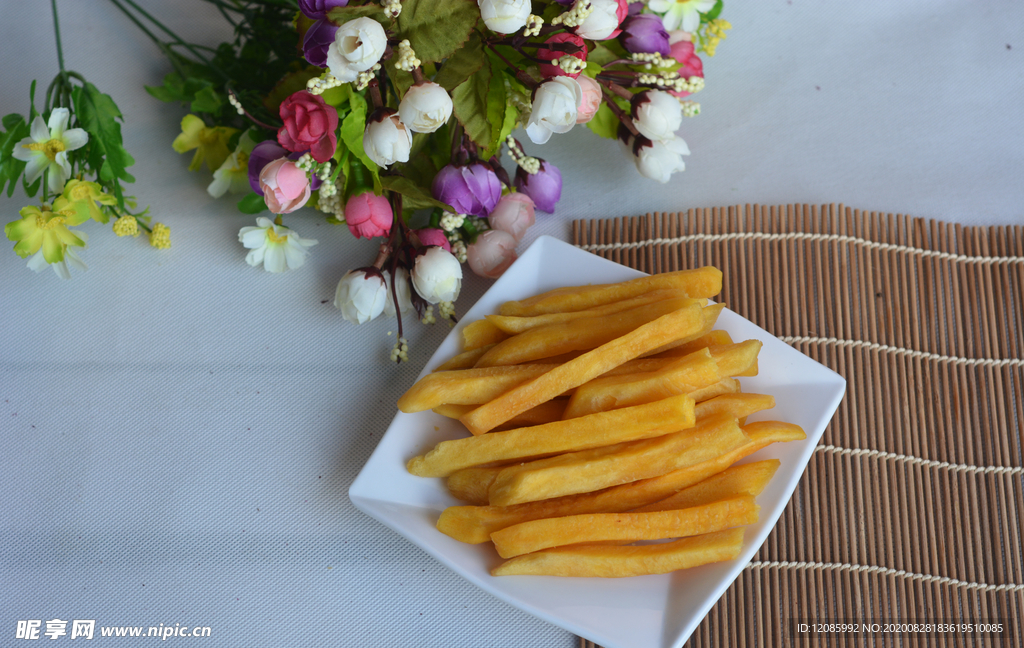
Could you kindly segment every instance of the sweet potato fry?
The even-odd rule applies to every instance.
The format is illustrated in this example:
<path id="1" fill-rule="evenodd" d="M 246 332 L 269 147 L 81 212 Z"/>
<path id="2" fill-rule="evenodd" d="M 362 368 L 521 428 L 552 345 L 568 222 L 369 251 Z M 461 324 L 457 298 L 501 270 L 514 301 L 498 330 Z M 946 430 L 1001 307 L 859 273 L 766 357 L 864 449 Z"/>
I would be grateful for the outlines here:
<path id="1" fill-rule="evenodd" d="M 685 394 L 653 403 L 552 423 L 441 442 L 425 455 L 414 457 L 406 465 L 411 474 L 427 477 L 440 477 L 447 476 L 459 469 L 496 462 L 541 457 L 663 435 L 694 426 L 693 400 Z"/>
<path id="2" fill-rule="evenodd" d="M 564 411 L 568 403 L 568 399 L 562 398 L 557 398 L 539 405 L 517 416 L 498 427 L 494 430 L 512 429 L 553 422 L 561 419 Z M 476 407 L 473 405 L 450 405 L 446 404 L 433 408 L 434 412 L 455 420 Z"/>
<path id="3" fill-rule="evenodd" d="M 483 354 L 495 345 L 491 344 L 467 351 L 463 351 L 437 367 L 433 371 L 437 372 L 442 371 L 472 368 Z"/>
<path id="4" fill-rule="evenodd" d="M 553 313 L 528 317 L 521 317 L 498 315 L 487 315 L 486 319 L 499 329 L 510 335 L 515 335 L 542 326 L 564 322 L 583 317 L 597 317 L 609 315 L 665 299 L 682 297 L 686 296 L 674 290 L 658 290 L 639 295 L 633 298 L 610 303 L 597 307 L 579 311 Z"/>
<path id="5" fill-rule="evenodd" d="M 724 394 L 732 394 L 740 392 L 740 384 L 738 380 L 731 378 L 725 378 L 708 386 L 689 392 L 696 402 L 699 403 Z"/>
<path id="6" fill-rule="evenodd" d="M 763 344 L 757 340 L 747 340 L 747 341 L 730 345 L 709 347 L 709 351 L 718 364 L 720 377 L 757 376 L 757 356 Z"/>
<path id="7" fill-rule="evenodd" d="M 499 343 L 509 338 L 508 334 L 498 328 L 491 322 L 486 319 L 481 319 L 468 324 L 462 329 L 463 343 L 463 351 L 470 351 L 485 346 Z"/>
<path id="8" fill-rule="evenodd" d="M 758 411 L 774 408 L 775 403 L 774 398 L 768 395 L 749 393 L 736 393 L 723 395 L 702 402 L 695 407 L 696 415 L 699 422 L 704 417 L 728 416 L 738 419 L 742 419 Z"/>
<path id="9" fill-rule="evenodd" d="M 442 404 L 475 405 L 488 402 L 516 386 L 538 377 L 553 369 L 556 365 L 543 365 L 535 364 L 504 367 L 480 368 L 435 372 L 428 374 L 415 383 L 398 401 L 398 410 L 408 413 L 428 410 Z"/>
<path id="10" fill-rule="evenodd" d="M 708 478 L 669 497 L 636 509 L 633 512 L 646 512 L 689 508 L 742 495 L 757 496 L 763 491 L 781 463 L 776 458 L 747 464 L 731 466 L 724 471 Z"/>
<path id="11" fill-rule="evenodd" d="M 487 542 L 492 532 L 518 523 L 537 519 L 598 512 L 625 512 L 658 501 L 724 470 L 733 463 L 773 443 L 804 439 L 805 435 L 798 425 L 776 422 L 759 422 L 746 425 L 743 429 L 751 441 L 716 458 L 651 479 L 642 480 L 594 492 L 508 506 L 455 506 L 447 508 L 441 514 L 436 526 L 440 531 L 460 541 L 475 544 Z M 476 475 L 475 499 L 463 498 L 467 501 L 483 502 L 487 496 L 483 494 L 501 469 L 489 469 L 486 475 Z"/>
<path id="12" fill-rule="evenodd" d="M 674 470 L 712 459 L 748 442 L 748 437 L 740 430 L 734 418 L 724 417 L 707 421 L 694 428 L 657 437 L 569 453 L 506 467 L 498 473 L 488 492 L 490 505 L 504 506 L 599 490 L 618 485 L 658 476 Z"/>
<path id="13" fill-rule="evenodd" d="M 484 367 L 541 361 L 542 359 L 576 351 L 586 351 L 607 343 L 664 315 L 696 303 L 688 298 L 674 298 L 654 302 L 616 313 L 597 317 L 585 317 L 535 328 L 508 338 L 498 343 L 478 360 L 476 367 Z"/>
<path id="14" fill-rule="evenodd" d="M 493 533 L 491 537 L 499 556 L 507 558 L 559 546 L 593 542 L 654 540 L 695 536 L 757 522 L 758 508 L 752 496 L 746 495 L 686 509 L 636 513 L 612 513 L 590 514 L 544 519 L 521 523 Z"/>
<path id="15" fill-rule="evenodd" d="M 551 313 L 583 310 L 626 299 L 655 290 L 677 290 L 684 296 L 696 299 L 714 297 L 722 290 L 722 272 L 710 266 L 704 268 L 652 275 L 621 283 L 561 288 L 521 301 L 507 302 L 500 307 L 500 315 L 523 317 Z"/>
<path id="16" fill-rule="evenodd" d="M 685 343 L 660 353 L 654 354 L 647 357 L 682 357 L 699 350 L 712 346 L 722 346 L 734 344 L 731 337 L 725 330 L 713 330 L 708 333 L 699 337 L 693 341 Z"/>
<path id="17" fill-rule="evenodd" d="M 703 324 L 702 309 L 695 304 L 665 315 L 547 372 L 536 379 L 515 387 L 459 419 L 475 435 L 483 434 L 520 413 L 547 401 L 655 348 L 673 340 L 690 335 Z"/>
<path id="18" fill-rule="evenodd" d="M 566 419 L 591 413 L 658 400 L 676 394 L 687 393 L 718 381 L 718 366 L 706 348 L 676 360 L 656 371 L 613 376 L 602 376 L 578 387 L 572 396 L 563 415 Z"/>
<path id="19" fill-rule="evenodd" d="M 646 356 L 655 356 L 672 350 L 680 346 L 688 344 L 703 337 L 712 332 L 722 311 L 723 311 L 726 305 L 719 303 L 715 303 L 704 307 L 702 312 L 704 319 L 704 325 L 689 335 L 665 344 L 644 354 Z"/>
<path id="20" fill-rule="evenodd" d="M 738 528 L 681 539 L 673 542 L 635 546 L 612 546 L 596 545 L 561 547 L 523 555 L 509 560 L 490 571 L 493 576 L 524 575 L 544 575 L 574 577 L 598 577 L 613 578 L 665 573 L 712 563 L 736 559 L 742 548 L 744 528 Z"/>

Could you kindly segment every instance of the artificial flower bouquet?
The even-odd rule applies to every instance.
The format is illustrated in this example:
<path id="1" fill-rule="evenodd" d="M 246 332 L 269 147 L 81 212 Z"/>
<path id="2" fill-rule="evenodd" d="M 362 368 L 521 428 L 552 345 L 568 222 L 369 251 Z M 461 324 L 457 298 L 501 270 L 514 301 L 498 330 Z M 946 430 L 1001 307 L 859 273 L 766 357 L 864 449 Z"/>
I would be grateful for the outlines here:
<path id="1" fill-rule="evenodd" d="M 189 105 L 173 150 L 193 153 L 190 169 L 211 171 L 210 195 L 243 194 L 237 205 L 244 213 L 270 212 L 238 233 L 248 263 L 276 273 L 301 266 L 315 242 L 284 225 L 283 217 L 305 206 L 316 208 L 332 223 L 345 224 L 356 238 L 374 239 L 376 256 L 369 266 L 352 270 L 339 280 L 335 302 L 345 319 L 360 324 L 386 313 L 398 316 L 399 336 L 392 359 L 404 358 L 401 315 L 414 310 L 422 321 L 433 322 L 435 304 L 441 317 L 453 320 L 465 262 L 479 275 L 497 277 L 515 260 L 515 248 L 538 211 L 553 213 L 563 186 L 556 164 L 529 153 L 513 133 L 537 146 L 581 124 L 602 137 L 618 140 L 640 174 L 663 183 L 683 169 L 688 147 L 677 133 L 685 117 L 698 115 L 700 106 L 689 96 L 704 87 L 702 54 L 713 55 L 729 24 L 720 18 L 722 0 L 310 0 L 210 0 L 235 27 L 235 39 L 212 48 L 186 43 L 131 0 L 110 0 L 166 52 L 174 68 L 160 86 L 146 88 L 155 98 Z M 502 164 L 503 152 L 515 166 L 512 174 Z"/>

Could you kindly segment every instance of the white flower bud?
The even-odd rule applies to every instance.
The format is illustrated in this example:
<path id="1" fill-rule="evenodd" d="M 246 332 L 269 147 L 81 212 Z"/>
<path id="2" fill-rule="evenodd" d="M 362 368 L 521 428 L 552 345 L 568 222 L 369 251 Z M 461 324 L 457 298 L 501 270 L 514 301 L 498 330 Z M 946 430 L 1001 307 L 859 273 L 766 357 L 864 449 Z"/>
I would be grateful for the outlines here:
<path id="1" fill-rule="evenodd" d="M 605 40 L 616 36 L 622 19 L 618 14 L 619 6 L 617 0 L 591 0 L 591 11 L 575 30 L 577 35 L 587 40 Z"/>
<path id="2" fill-rule="evenodd" d="M 360 17 L 345 23 L 336 31 L 334 43 L 329 46 L 327 57 L 328 68 L 333 76 L 343 82 L 351 82 L 356 80 L 359 72 L 368 70 L 379 61 L 387 46 L 387 36 L 379 22 L 367 17 Z"/>
<path id="3" fill-rule="evenodd" d="M 420 133 L 432 133 L 446 123 L 452 114 L 453 106 L 452 99 L 444 88 L 434 82 L 428 82 L 412 86 L 406 93 L 399 106 L 399 118 L 410 130 Z"/>
<path id="4" fill-rule="evenodd" d="M 647 90 L 635 96 L 632 102 L 632 109 L 634 124 L 640 133 L 651 140 L 667 140 L 672 138 L 681 125 L 683 116 L 682 106 L 677 98 L 666 92 L 659 90 Z"/>
<path id="5" fill-rule="evenodd" d="M 525 129 L 532 142 L 536 144 L 545 144 L 553 133 L 566 133 L 576 124 L 578 106 L 582 100 L 583 94 L 580 84 L 573 78 L 566 76 L 557 76 L 541 84 L 536 91 L 528 121 Z"/>
<path id="6" fill-rule="evenodd" d="M 398 267 L 395 271 L 397 279 L 395 286 L 395 291 L 397 295 L 399 309 L 405 313 L 409 313 L 413 312 L 414 307 L 412 303 L 411 294 L 412 290 L 408 271 L 402 267 Z M 395 316 L 396 312 L 392 290 L 392 279 L 391 274 L 386 272 L 385 277 L 387 291 L 387 295 L 384 307 L 384 313 L 390 316 Z"/>
<path id="7" fill-rule="evenodd" d="M 367 322 L 377 317 L 384 311 L 387 295 L 387 291 L 384 280 L 379 275 L 369 275 L 364 270 L 347 272 L 339 282 L 336 291 L 334 306 L 340 310 L 345 320 L 358 324 Z"/>
<path id="8" fill-rule="evenodd" d="M 377 116 L 371 118 L 364 131 L 363 145 L 366 155 L 377 164 L 382 167 L 386 167 L 397 162 L 408 162 L 412 143 L 412 132 L 401 122 L 394 109 L 382 109 Z"/>
<path id="9" fill-rule="evenodd" d="M 488 29 L 497 33 L 510 34 L 517 32 L 525 26 L 531 14 L 531 0 L 478 0 L 481 16 Z"/>
<path id="10" fill-rule="evenodd" d="M 455 302 L 461 289 L 462 267 L 456 258 L 450 253 L 440 247 L 429 247 L 425 253 L 417 257 L 412 272 L 412 283 L 417 293 L 429 303 L 434 304 L 442 301 Z"/>
<path id="11" fill-rule="evenodd" d="M 674 135 L 671 139 L 660 141 L 652 141 L 641 146 L 636 150 L 635 159 L 636 166 L 639 172 L 646 177 L 664 183 L 668 182 L 672 173 L 685 170 L 685 164 L 681 156 L 690 154 L 688 147 L 683 139 Z"/>

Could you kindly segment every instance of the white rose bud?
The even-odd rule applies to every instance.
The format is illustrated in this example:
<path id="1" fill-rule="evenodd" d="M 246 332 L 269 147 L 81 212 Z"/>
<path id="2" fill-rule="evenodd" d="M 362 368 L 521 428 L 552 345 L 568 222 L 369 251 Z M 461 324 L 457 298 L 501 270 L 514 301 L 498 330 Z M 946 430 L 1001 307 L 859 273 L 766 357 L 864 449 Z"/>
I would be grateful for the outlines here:
<path id="1" fill-rule="evenodd" d="M 592 11 L 575 30 L 576 35 L 589 40 L 605 40 L 614 36 L 619 28 L 622 18 L 617 14 L 619 7 L 617 0 L 591 0 Z"/>
<path id="2" fill-rule="evenodd" d="M 393 109 L 384 108 L 378 110 L 371 117 L 364 133 L 363 145 L 366 155 L 377 164 L 382 167 L 386 167 L 397 162 L 408 162 L 412 141 L 412 133 L 400 120 L 397 114 Z"/>
<path id="3" fill-rule="evenodd" d="M 387 291 L 384 280 L 379 275 L 369 274 L 363 270 L 353 270 L 345 274 L 339 282 L 336 291 L 334 306 L 340 310 L 345 320 L 353 323 L 360 324 L 367 322 L 379 316 L 384 310 L 387 298 Z"/>
<path id="4" fill-rule="evenodd" d="M 530 0 L 478 0 L 481 16 L 488 29 L 497 33 L 510 34 L 517 32 L 525 26 L 532 9 Z"/>
<path id="5" fill-rule="evenodd" d="M 406 313 L 412 312 L 414 307 L 412 303 L 410 280 L 408 271 L 404 268 L 399 266 L 395 271 L 397 278 L 397 282 L 395 285 L 395 291 L 397 295 L 399 309 Z M 390 273 L 385 273 L 387 295 L 384 307 L 384 313 L 390 316 L 395 316 L 396 312 L 392 290 L 392 277 Z"/>
<path id="6" fill-rule="evenodd" d="M 566 76 L 557 76 L 541 84 L 536 91 L 527 125 L 525 130 L 533 143 L 542 144 L 547 142 L 552 133 L 566 133 L 576 124 L 578 106 L 582 100 L 582 90 L 580 84 L 573 78 Z"/>
<path id="7" fill-rule="evenodd" d="M 336 31 L 334 43 L 329 46 L 327 56 L 328 67 L 332 75 L 343 82 L 355 81 L 359 73 L 370 69 L 379 61 L 387 46 L 387 36 L 381 24 L 369 17 L 360 17 L 345 23 Z"/>
<path id="8" fill-rule="evenodd" d="M 417 257 L 412 272 L 412 282 L 416 291 L 423 299 L 432 304 L 440 302 L 454 302 L 457 298 L 461 289 L 462 271 L 461 265 L 453 255 L 440 247 L 429 247 L 424 254 Z"/>
<path id="9" fill-rule="evenodd" d="M 636 95 L 631 102 L 634 124 L 640 133 L 651 140 L 667 140 L 672 138 L 681 125 L 683 117 L 682 106 L 677 98 L 666 92 L 659 90 L 647 90 Z"/>
<path id="10" fill-rule="evenodd" d="M 434 82 L 427 82 L 412 86 L 406 93 L 399 106 L 399 118 L 410 130 L 420 133 L 432 133 L 447 122 L 452 113 L 453 107 L 452 99 L 444 88 Z"/>
<path id="11" fill-rule="evenodd" d="M 641 140 L 640 146 L 634 146 L 636 167 L 641 174 L 648 178 L 664 183 L 668 182 L 672 173 L 685 170 L 685 164 L 681 156 L 690 154 L 688 147 L 683 139 L 674 135 L 671 139 L 660 141 Z"/>

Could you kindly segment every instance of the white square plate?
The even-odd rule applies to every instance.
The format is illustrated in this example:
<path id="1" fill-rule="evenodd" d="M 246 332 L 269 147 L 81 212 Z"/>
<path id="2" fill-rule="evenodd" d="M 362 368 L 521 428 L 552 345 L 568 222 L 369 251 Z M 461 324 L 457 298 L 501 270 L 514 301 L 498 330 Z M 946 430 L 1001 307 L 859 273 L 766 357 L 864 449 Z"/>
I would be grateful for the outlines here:
<path id="1" fill-rule="evenodd" d="M 398 413 L 348 492 L 354 506 L 401 534 L 471 582 L 508 603 L 608 648 L 668 648 L 681 646 L 766 539 L 791 496 L 825 428 L 846 391 L 844 379 L 733 312 L 724 309 L 716 327 L 728 331 L 735 340 L 760 339 L 764 345 L 759 357 L 760 375 L 742 379 L 744 391 L 772 394 L 778 403 L 774 409 L 754 416 L 749 420 L 782 420 L 803 426 L 807 440 L 772 445 L 744 460 L 781 459 L 780 470 L 758 500 L 761 520 L 747 529 L 743 551 L 736 560 L 663 575 L 615 579 L 592 579 L 527 576 L 491 577 L 488 571 L 502 561 L 490 545 L 464 545 L 437 531 L 434 524 L 443 508 L 460 503 L 448 494 L 443 480 L 413 477 L 405 469 L 407 460 L 432 448 L 438 441 L 467 436 L 461 424 L 428 411 L 412 414 Z M 423 370 L 423 375 L 461 351 L 461 326 L 495 312 L 503 301 L 520 299 L 561 286 L 624 281 L 643 274 L 549 237 L 540 237 L 479 300 L 447 337 Z"/>

